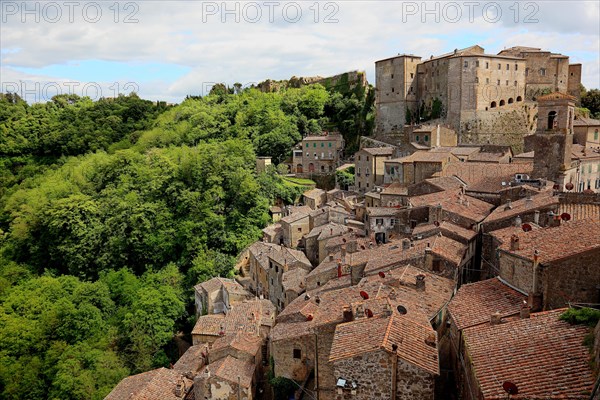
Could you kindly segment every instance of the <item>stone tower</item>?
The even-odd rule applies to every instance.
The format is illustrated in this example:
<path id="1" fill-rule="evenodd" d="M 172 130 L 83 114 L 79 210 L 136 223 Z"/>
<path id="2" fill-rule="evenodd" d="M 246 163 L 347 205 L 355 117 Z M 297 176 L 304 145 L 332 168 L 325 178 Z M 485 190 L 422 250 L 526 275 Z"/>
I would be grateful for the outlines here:
<path id="1" fill-rule="evenodd" d="M 573 142 L 573 126 L 576 98 L 565 93 L 555 92 L 538 98 L 538 111 L 537 128 L 532 140 L 532 148 L 535 152 L 533 174 L 534 178 L 541 178 L 550 180 L 559 185 L 560 189 L 564 190 L 565 171 L 571 167 L 571 149 Z"/>

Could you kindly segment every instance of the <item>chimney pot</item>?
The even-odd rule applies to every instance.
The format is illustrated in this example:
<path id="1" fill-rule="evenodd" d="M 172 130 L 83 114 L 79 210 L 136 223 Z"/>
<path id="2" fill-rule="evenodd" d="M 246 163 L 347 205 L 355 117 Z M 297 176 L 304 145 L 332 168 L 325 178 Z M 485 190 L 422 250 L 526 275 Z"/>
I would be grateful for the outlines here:
<path id="1" fill-rule="evenodd" d="M 499 325 L 501 322 L 502 318 L 500 313 L 499 312 L 495 312 L 497 313 L 492 314 L 490 320 L 490 324 L 493 325 Z"/>
<path id="2" fill-rule="evenodd" d="M 521 319 L 525 319 L 530 318 L 530 308 L 525 301 L 525 304 L 523 304 L 520 310 L 520 317 Z"/>
<path id="3" fill-rule="evenodd" d="M 520 246 L 519 245 L 519 238 L 517 235 L 513 234 L 511 237 L 511 242 L 510 249 L 514 251 L 519 250 Z"/>
<path id="4" fill-rule="evenodd" d="M 419 291 L 424 291 L 425 289 L 425 275 L 421 274 L 420 274 L 416 276 L 416 283 L 415 281 L 416 289 Z"/>

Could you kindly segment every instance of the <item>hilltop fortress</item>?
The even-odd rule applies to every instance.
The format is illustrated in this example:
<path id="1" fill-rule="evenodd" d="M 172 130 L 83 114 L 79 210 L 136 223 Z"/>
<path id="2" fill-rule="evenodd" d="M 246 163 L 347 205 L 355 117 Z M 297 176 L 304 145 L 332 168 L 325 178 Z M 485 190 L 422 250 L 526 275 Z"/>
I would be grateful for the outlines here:
<path id="1" fill-rule="evenodd" d="M 529 47 L 514 47 L 503 50 L 496 55 L 486 53 L 482 47 L 476 45 L 471 47 L 423 60 L 420 56 L 403 54 L 376 62 L 376 104 L 377 108 L 376 135 L 388 135 L 402 132 L 406 125 L 417 124 L 426 120 L 434 120 L 457 131 L 459 143 L 495 144 L 510 145 L 518 149 L 523 145 L 523 136 L 531 134 L 535 131 L 537 110 L 536 97 L 558 91 L 580 98 L 581 64 L 569 64 L 569 56 Z"/>

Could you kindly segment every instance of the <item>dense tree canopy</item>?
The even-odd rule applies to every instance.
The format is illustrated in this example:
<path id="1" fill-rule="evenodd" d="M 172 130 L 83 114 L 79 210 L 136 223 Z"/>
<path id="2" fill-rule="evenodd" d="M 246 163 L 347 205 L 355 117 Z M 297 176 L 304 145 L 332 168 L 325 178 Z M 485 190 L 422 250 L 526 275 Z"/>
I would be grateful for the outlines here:
<path id="1" fill-rule="evenodd" d="M 262 228 L 268 223 L 268 208 L 277 198 L 292 204 L 302 192 L 303 186 L 284 180 L 274 167 L 259 175 L 255 171 L 255 156 L 271 156 L 276 165 L 290 156 L 292 148 L 304 135 L 334 128 L 354 137 L 368 132 L 368 95 L 363 91 L 332 92 L 319 85 L 292 88 L 276 93 L 263 93 L 256 89 L 227 88 L 223 84 L 207 97 L 190 98 L 174 108 L 141 99 L 134 94 L 96 101 L 72 95 L 55 96 L 49 103 L 28 105 L 16 95 L 0 95 L 0 398 L 21 399 L 25 387 L 28 399 L 102 399 L 124 376 L 167 365 L 174 360 L 169 350 L 173 335 L 179 331 L 189 332 L 193 319 L 191 290 L 195 284 L 215 276 L 229 275 L 240 251 L 260 237 Z"/>

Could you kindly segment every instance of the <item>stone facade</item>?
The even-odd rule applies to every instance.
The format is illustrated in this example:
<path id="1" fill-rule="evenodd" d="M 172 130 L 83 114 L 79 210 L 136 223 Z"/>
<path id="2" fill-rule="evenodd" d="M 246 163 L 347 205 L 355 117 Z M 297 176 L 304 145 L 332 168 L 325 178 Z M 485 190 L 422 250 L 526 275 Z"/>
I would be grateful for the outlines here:
<path id="1" fill-rule="evenodd" d="M 324 135 L 316 136 L 306 136 L 298 146 L 293 151 L 292 173 L 302 176 L 309 176 L 313 174 L 330 174 L 334 172 L 336 167 L 339 166 L 345 143 L 341 134 L 330 134 L 326 132 Z"/>
<path id="2" fill-rule="evenodd" d="M 354 394 L 350 389 L 340 389 L 336 391 L 335 400 L 373 400 L 377 399 L 386 400 L 391 398 L 392 388 L 393 355 L 381 350 L 360 355 L 347 359 L 338 360 L 334 362 L 334 376 L 356 383 L 357 387 Z M 402 360 L 398 360 L 396 371 L 396 399 L 421 400 L 434 399 L 434 375 Z"/>
<path id="3" fill-rule="evenodd" d="M 381 147 L 377 148 L 363 148 L 355 154 L 355 189 L 360 192 L 370 191 L 376 187 L 382 185 L 384 181 L 384 174 L 385 168 L 384 164 L 385 160 L 391 159 L 394 151 L 393 147 Z"/>

